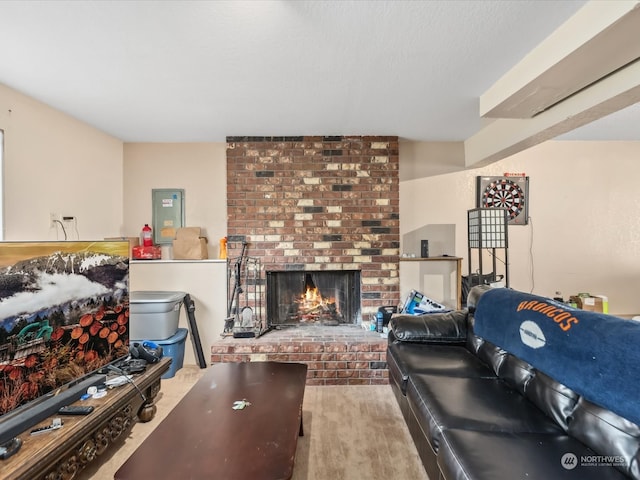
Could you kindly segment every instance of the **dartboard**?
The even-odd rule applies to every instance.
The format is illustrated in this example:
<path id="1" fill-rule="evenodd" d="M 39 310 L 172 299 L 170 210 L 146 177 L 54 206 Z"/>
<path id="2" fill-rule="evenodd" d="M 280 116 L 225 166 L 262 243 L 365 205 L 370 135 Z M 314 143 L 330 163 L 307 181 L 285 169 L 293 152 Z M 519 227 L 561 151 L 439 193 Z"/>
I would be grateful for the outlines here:
<path id="1" fill-rule="evenodd" d="M 528 190 L 528 177 L 511 178 L 507 177 L 478 177 L 478 207 L 485 208 L 504 208 L 508 210 L 510 224 L 526 224 L 528 219 L 527 216 L 528 202 L 527 198 Z"/>

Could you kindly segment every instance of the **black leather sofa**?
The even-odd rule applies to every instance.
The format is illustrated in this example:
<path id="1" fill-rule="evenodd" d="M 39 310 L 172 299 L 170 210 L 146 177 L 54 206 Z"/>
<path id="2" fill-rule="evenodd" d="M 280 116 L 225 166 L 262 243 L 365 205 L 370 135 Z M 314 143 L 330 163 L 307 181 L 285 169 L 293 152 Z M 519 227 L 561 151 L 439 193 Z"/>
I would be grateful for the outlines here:
<path id="1" fill-rule="evenodd" d="M 552 300 L 516 292 L 500 289 L 473 287 L 465 310 L 416 316 L 397 314 L 391 318 L 387 357 L 390 383 L 430 480 L 518 480 L 550 480 L 570 478 L 583 480 L 640 479 L 640 399 L 639 380 L 640 365 L 599 365 L 600 357 L 626 355 L 635 345 L 624 346 L 602 355 L 593 353 L 597 348 L 579 341 L 586 332 L 598 339 L 609 332 L 626 338 L 609 339 L 602 344 L 622 345 L 640 340 L 640 323 L 571 309 Z M 480 336 L 477 322 L 482 309 L 488 312 L 482 319 L 490 323 L 498 317 L 491 309 L 493 297 L 515 322 L 512 340 L 502 338 L 502 332 L 510 330 L 508 319 L 495 330 L 500 340 L 498 344 Z M 626 393 L 609 398 L 612 388 L 599 386 L 618 381 Z M 590 391 L 592 396 L 603 399 L 632 420 L 600 404 L 581 391 Z M 575 390 L 553 376 L 568 378 L 579 385 Z M 624 330 L 622 335 L 608 325 L 610 321 Z M 606 331 L 592 332 L 598 325 L 605 325 Z M 565 362 L 556 374 L 555 361 Z M 582 367 L 585 378 L 575 378 Z M 527 329 L 528 321 L 540 326 Z M 538 367 L 538 363 L 545 364 L 550 372 Z M 529 363 L 520 356 L 535 359 Z"/>

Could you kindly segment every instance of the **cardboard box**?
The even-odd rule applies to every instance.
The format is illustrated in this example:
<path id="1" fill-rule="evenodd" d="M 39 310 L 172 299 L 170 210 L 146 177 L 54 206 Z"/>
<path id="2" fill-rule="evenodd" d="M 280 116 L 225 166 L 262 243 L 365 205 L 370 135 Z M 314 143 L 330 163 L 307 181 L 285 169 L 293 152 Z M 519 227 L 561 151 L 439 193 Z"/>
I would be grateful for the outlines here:
<path id="1" fill-rule="evenodd" d="M 207 238 L 201 236 L 201 231 L 200 227 L 185 227 L 177 230 L 176 237 L 173 241 L 173 259 L 177 260 L 184 259 L 207 259 L 208 257 Z"/>
<path id="2" fill-rule="evenodd" d="M 586 294 L 580 294 L 575 296 L 570 296 L 570 303 L 576 304 L 577 308 L 588 311 L 603 313 L 604 312 L 603 297 L 596 297 Z"/>
<path id="3" fill-rule="evenodd" d="M 109 237 L 104 239 L 104 240 L 109 241 L 129 241 L 129 254 L 130 258 L 133 258 L 133 247 L 140 245 L 140 241 L 139 237 Z"/>
<path id="4" fill-rule="evenodd" d="M 422 293 L 415 290 L 412 290 L 407 297 L 401 309 L 401 313 L 413 315 L 421 315 L 426 313 L 443 312 L 450 310 L 447 307 L 431 299 Z"/>
<path id="5" fill-rule="evenodd" d="M 132 248 L 132 259 L 153 260 L 160 259 L 162 258 L 161 247 L 159 246 L 141 246 L 139 245 Z"/>

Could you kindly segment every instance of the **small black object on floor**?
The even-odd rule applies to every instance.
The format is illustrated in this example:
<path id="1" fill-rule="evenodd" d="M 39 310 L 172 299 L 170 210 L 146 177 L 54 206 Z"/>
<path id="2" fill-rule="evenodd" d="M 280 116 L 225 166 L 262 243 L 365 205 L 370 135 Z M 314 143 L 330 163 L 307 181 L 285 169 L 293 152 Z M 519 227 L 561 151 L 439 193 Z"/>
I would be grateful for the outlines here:
<path id="1" fill-rule="evenodd" d="M 234 329 L 233 333 L 233 337 L 236 338 L 253 338 L 255 337 L 255 333 L 253 329 Z"/>

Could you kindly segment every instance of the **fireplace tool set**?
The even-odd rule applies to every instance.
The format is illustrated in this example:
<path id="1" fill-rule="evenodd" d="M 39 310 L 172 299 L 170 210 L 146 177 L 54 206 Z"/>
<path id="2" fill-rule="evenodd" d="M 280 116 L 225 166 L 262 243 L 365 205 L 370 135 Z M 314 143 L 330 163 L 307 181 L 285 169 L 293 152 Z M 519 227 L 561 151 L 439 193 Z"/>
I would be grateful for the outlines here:
<path id="1" fill-rule="evenodd" d="M 246 256 L 247 243 L 246 241 L 242 243 L 241 255 L 234 259 L 227 259 L 227 314 L 223 334 L 232 334 L 237 338 L 248 338 L 260 335 L 262 327 L 262 298 L 261 263 L 259 258 Z"/>

